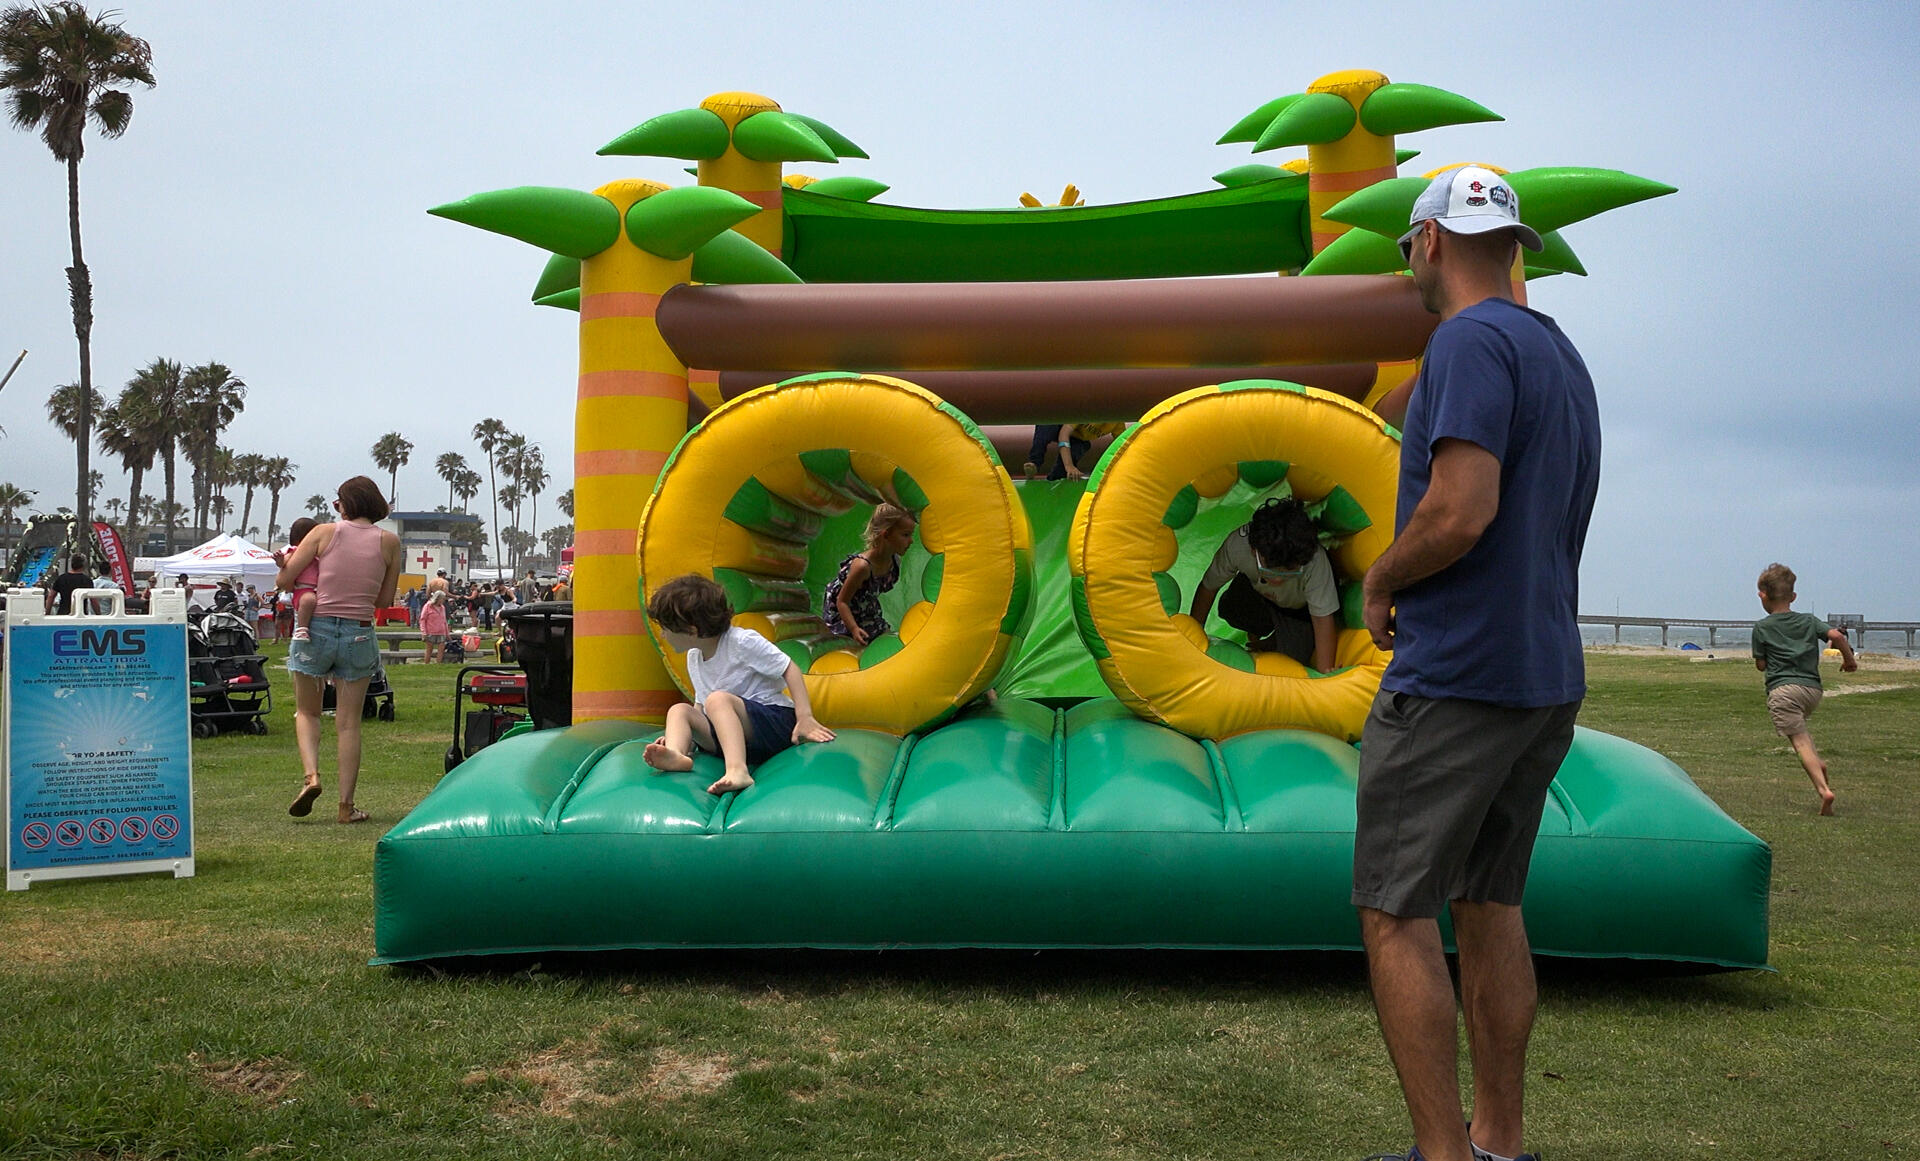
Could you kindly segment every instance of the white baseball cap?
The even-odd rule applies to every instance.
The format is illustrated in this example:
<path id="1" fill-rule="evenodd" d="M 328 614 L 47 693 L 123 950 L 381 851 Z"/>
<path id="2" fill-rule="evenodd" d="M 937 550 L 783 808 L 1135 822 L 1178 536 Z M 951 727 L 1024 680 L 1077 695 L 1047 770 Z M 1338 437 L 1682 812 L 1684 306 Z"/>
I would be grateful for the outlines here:
<path id="1" fill-rule="evenodd" d="M 1538 232 L 1520 221 L 1518 196 L 1507 182 L 1487 168 L 1469 165 L 1444 172 L 1436 176 L 1415 202 L 1410 216 L 1411 229 L 1398 240 L 1404 253 L 1424 221 L 1433 220 L 1443 229 L 1458 234 L 1478 234 L 1503 229 L 1512 229 L 1522 246 L 1534 251 L 1543 250 L 1543 244 Z"/>

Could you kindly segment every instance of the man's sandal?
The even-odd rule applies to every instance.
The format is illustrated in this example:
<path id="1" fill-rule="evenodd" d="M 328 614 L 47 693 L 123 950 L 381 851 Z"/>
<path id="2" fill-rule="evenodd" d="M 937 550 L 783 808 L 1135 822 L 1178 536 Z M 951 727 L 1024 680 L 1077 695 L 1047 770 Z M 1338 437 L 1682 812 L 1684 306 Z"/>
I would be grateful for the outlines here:
<path id="1" fill-rule="evenodd" d="M 370 815 L 363 811 L 356 809 L 353 804 L 350 802 L 341 804 L 338 810 L 337 821 L 341 824 L 350 824 L 364 822 L 370 820 Z"/>

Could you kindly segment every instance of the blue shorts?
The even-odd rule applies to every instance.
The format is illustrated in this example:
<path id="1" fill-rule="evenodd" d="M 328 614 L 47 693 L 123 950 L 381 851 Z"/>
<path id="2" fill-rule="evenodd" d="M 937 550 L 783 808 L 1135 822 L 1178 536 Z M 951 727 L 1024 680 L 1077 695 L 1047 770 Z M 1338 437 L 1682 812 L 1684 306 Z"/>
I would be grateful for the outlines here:
<path id="1" fill-rule="evenodd" d="M 379 667 L 379 643 L 372 626 L 351 619 L 316 615 L 309 626 L 310 639 L 291 641 L 287 664 L 290 671 L 316 678 L 332 677 L 343 682 L 370 679 Z"/>
<path id="2" fill-rule="evenodd" d="M 745 710 L 746 760 L 749 766 L 756 766 L 792 745 L 792 734 L 797 722 L 796 710 L 790 705 L 773 705 L 743 699 Z"/>

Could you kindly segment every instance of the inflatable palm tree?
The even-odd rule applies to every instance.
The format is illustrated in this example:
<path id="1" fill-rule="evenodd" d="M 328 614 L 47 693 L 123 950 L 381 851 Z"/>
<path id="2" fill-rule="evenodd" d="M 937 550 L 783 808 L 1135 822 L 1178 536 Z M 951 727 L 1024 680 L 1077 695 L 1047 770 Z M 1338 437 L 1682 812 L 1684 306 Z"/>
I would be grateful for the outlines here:
<path id="1" fill-rule="evenodd" d="M 760 213 L 759 206 L 722 189 L 692 187 L 676 189 L 641 180 L 620 180 L 589 192 L 553 187 L 522 187 L 474 195 L 428 212 L 531 243 L 556 255 L 555 262 L 577 271 L 580 344 L 575 443 L 574 721 L 610 718 L 660 720 L 678 695 L 646 633 L 639 603 L 634 531 L 656 476 L 687 426 L 687 371 L 661 338 L 653 316 L 662 293 L 685 282 L 794 281 L 781 261 L 730 229 Z"/>

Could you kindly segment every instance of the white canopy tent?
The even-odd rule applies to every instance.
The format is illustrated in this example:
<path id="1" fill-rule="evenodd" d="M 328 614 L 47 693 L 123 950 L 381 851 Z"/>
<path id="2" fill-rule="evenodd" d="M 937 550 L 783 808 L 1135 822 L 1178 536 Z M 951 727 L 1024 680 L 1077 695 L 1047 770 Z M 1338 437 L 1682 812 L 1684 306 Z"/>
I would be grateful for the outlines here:
<path id="1" fill-rule="evenodd" d="M 138 557 L 133 564 L 135 573 L 151 572 L 158 575 L 163 586 L 174 580 L 216 580 L 224 577 L 270 590 L 279 572 L 270 552 L 236 535 L 223 534 L 203 544 L 172 556 L 156 558 Z"/>

